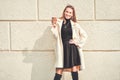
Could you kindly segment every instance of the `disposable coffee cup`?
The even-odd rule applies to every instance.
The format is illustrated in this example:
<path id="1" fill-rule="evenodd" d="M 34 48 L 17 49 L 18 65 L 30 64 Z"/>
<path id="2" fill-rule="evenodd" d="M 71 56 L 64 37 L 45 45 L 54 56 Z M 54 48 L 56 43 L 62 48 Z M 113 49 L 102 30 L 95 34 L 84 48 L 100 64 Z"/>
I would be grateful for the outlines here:
<path id="1" fill-rule="evenodd" d="M 52 17 L 52 22 L 53 26 L 55 23 L 56 25 L 57 19 L 56 17 Z"/>

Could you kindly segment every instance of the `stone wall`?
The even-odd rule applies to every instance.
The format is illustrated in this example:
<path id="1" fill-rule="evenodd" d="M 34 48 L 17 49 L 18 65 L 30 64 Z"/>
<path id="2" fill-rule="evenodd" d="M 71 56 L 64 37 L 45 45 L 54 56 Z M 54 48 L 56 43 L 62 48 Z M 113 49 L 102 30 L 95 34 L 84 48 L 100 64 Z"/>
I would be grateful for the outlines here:
<path id="1" fill-rule="evenodd" d="M 0 80 L 53 80 L 55 69 L 54 65 L 55 59 L 54 46 L 55 48 L 55 40 L 50 30 L 51 18 L 53 16 L 60 17 L 64 8 L 67 4 L 71 4 L 75 7 L 77 16 L 78 22 L 85 30 L 88 34 L 88 38 L 86 43 L 84 47 L 83 46 L 85 58 L 86 68 L 85 70 L 79 72 L 79 80 L 120 80 L 120 25 L 120 1 L 118 0 L 63 0 L 51 0 L 53 1 L 47 0 L 0 0 Z M 65 80 L 72 80 L 71 78 L 71 74 L 67 72 L 64 72 L 62 79 Z"/>

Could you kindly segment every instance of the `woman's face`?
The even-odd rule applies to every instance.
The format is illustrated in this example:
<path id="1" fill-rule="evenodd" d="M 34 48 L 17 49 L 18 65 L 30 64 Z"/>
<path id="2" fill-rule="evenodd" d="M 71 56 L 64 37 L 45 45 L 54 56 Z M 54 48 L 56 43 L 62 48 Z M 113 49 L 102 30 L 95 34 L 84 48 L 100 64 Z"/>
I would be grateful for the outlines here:
<path id="1" fill-rule="evenodd" d="M 73 10 L 70 8 L 66 8 L 65 12 L 64 13 L 65 18 L 67 19 L 71 19 L 71 18 L 73 15 Z"/>

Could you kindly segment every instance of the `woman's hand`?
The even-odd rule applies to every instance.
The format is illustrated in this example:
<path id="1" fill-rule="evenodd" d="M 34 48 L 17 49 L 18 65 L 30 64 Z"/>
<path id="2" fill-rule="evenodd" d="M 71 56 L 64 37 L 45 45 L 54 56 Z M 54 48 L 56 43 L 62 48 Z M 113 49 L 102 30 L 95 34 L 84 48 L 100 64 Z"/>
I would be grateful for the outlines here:
<path id="1" fill-rule="evenodd" d="M 53 27 L 57 26 L 56 25 L 57 19 L 56 17 L 52 17 L 51 24 L 52 22 Z"/>
<path id="2" fill-rule="evenodd" d="M 70 39 L 69 42 L 71 44 L 76 44 L 74 40 L 72 39 Z"/>
<path id="3" fill-rule="evenodd" d="M 75 44 L 76 46 L 80 48 L 75 41 L 76 40 L 70 39 L 69 43 L 71 44 Z"/>

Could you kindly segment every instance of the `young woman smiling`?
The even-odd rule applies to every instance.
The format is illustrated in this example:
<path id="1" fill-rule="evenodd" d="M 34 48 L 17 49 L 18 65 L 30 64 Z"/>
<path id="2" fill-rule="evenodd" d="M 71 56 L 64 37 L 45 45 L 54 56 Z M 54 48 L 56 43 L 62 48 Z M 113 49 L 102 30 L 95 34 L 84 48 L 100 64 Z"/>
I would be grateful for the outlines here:
<path id="1" fill-rule="evenodd" d="M 86 33 L 78 23 L 77 23 L 75 11 L 74 7 L 71 5 L 67 5 L 64 10 L 62 15 L 63 16 L 58 19 L 54 17 L 52 18 L 51 23 L 52 21 L 52 26 L 51 30 L 55 36 L 57 41 L 56 52 L 56 73 L 54 79 L 55 80 L 60 80 L 62 76 L 63 71 L 70 71 L 72 76 L 72 79 L 74 80 L 78 80 L 78 71 L 83 69 L 85 68 L 84 63 L 84 57 L 82 51 L 82 47 L 84 44 L 87 38 L 87 34 Z"/>

